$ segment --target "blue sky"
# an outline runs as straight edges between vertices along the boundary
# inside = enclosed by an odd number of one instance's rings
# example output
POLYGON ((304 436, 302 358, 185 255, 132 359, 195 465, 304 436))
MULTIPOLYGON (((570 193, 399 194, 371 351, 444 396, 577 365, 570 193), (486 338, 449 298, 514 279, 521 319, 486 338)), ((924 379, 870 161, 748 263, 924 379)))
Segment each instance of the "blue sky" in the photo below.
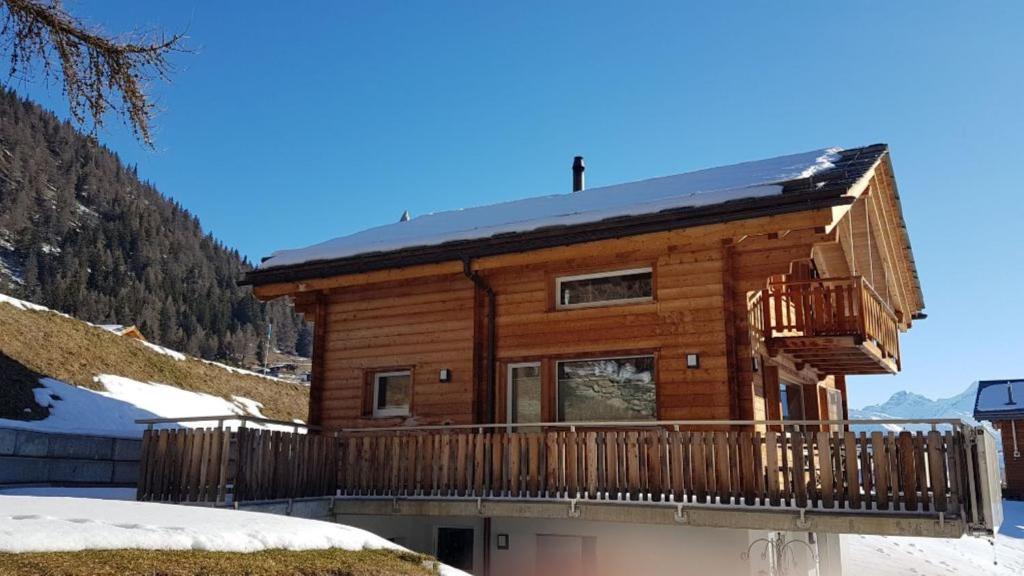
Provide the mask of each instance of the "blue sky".
MULTIPOLYGON (((900 376, 850 378, 851 405, 885 400, 895 390, 908 389, 933 397, 957 393, 975 379, 1022 376, 1017 356, 1024 356, 1020 222, 1024 191, 1014 175, 1024 150, 1024 46, 1018 39, 1024 4, 1017 2, 785 2, 625 3, 587 2, 323 2, 319 4, 81 1, 66 3, 74 13, 111 32, 143 27, 186 30, 194 53, 175 56, 173 83, 152 86, 162 112, 156 122, 157 151, 145 150, 114 117, 98 136, 164 192, 198 215, 206 229, 254 260, 279 248, 297 247, 398 219, 404 209, 415 214, 568 190, 572 155, 586 155, 588 187, 836 145, 889 142, 930 315, 903 338, 904 371, 900 376)), ((16 89, 65 114, 58 86, 19 84, 16 89)))

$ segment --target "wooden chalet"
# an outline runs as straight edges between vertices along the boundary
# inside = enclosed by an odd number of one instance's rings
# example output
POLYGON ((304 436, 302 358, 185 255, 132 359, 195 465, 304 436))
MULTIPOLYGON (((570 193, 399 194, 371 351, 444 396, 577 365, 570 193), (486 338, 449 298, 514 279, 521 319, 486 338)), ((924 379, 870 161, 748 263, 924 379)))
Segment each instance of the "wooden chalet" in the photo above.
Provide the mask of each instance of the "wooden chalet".
POLYGON ((538 522, 563 518, 721 528, 956 537, 995 529, 999 494, 991 491, 992 438, 958 421, 921 421, 921 432, 851 431, 846 394, 851 376, 900 372, 900 335, 923 317, 924 303, 887 145, 830 149, 600 188, 584 189, 582 158, 574 164, 573 192, 403 220, 303 249, 277 252, 244 278, 261 300, 288 296, 315 326, 309 416, 310 438, 243 428, 234 437, 220 431, 147 432, 140 499, 219 500, 231 489, 238 500, 330 495, 332 513, 364 518, 368 527, 386 517, 484 519, 484 572, 502 545, 491 542, 492 517, 538 522), (195 476, 208 465, 223 467, 221 474, 195 476), (168 487, 163 465, 175 471, 168 487))
MULTIPOLYGON (((403 235, 394 250, 338 250, 346 256, 306 261, 302 250, 275 255, 245 278, 262 300, 288 295, 316 326, 310 422, 328 427, 396 426, 411 417, 421 424, 476 424, 508 421, 510 403, 521 402, 535 422, 566 420, 566 397, 559 401, 558 368, 575 360, 639 358, 651 375, 652 398, 634 417, 655 420, 839 420, 845 418, 847 376, 899 372, 899 335, 921 317, 924 304, 887 147, 875 145, 835 152, 824 167, 814 164, 829 151, 788 158, 809 175, 771 183, 779 192, 764 194, 762 180, 730 182, 730 172, 757 172, 757 163, 720 169, 727 184, 751 190, 751 195, 731 194, 674 208, 532 228, 488 235, 486 226, 472 231, 480 236, 418 246, 416 234, 402 234, 420 219, 381 227, 379 236, 403 235), (377 387, 401 387, 405 408, 389 412, 373 404, 377 387), (510 379, 529 372, 539 380, 521 398, 509 399, 510 379)), ((581 196, 600 193, 631 195, 637 187, 672 186, 669 178, 572 193, 581 196)), ((700 182, 683 191, 701 200, 700 182)), ((453 215, 471 220, 473 210, 453 215)))

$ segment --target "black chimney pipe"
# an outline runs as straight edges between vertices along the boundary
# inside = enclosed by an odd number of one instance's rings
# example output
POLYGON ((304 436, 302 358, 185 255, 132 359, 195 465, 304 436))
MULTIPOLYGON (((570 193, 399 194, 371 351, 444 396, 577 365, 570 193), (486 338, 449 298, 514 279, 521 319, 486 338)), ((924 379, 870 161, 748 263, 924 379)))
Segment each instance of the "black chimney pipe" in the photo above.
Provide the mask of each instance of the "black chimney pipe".
POLYGON ((583 156, 575 156, 572 167, 573 175, 572 191, 576 192, 584 190, 584 174, 585 168, 583 156))

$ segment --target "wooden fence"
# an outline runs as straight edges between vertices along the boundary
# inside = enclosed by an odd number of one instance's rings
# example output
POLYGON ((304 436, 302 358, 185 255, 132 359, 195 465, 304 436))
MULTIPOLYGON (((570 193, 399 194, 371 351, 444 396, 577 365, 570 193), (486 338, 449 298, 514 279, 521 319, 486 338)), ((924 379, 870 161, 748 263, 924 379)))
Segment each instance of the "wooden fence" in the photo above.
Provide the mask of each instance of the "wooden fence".
POLYGON ((827 509, 958 512, 963 502, 967 472, 963 434, 960 430, 907 433, 703 431, 650 428, 633 430, 598 429, 509 432, 501 430, 346 432, 339 436, 339 494, 356 497, 489 497, 535 499, 575 498, 610 501, 643 501, 827 509))
POLYGON ((538 424, 515 431, 505 426, 346 430, 323 435, 241 428, 233 432, 220 428, 147 430, 143 438, 138 500, 219 503, 324 496, 359 498, 484 498, 645 502, 905 513, 941 513, 964 516, 979 513, 976 487, 986 481, 972 429, 947 423, 949 429, 911 432, 764 431, 768 423, 688 423, 538 424))
POLYGON ((337 467, 335 440, 332 436, 325 436, 245 428, 231 431, 220 428, 145 430, 143 438, 137 499, 148 501, 189 502, 217 502, 287 498, 330 495, 335 492, 337 467))

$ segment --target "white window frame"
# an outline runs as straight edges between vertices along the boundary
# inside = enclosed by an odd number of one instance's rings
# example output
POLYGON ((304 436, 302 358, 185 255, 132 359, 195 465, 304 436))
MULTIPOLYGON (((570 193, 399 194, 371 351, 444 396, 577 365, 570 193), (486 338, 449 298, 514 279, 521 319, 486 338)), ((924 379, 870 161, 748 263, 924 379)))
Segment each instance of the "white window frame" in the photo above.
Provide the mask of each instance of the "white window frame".
POLYGON ((563 310, 628 304, 650 302, 654 300, 653 267, 641 267, 643 268, 628 269, 586 274, 557 277, 555 281, 555 303, 556 309, 563 310), (566 282, 629 275, 649 272, 652 276, 651 296, 597 301, 573 304, 562 304, 562 284, 566 282))
POLYGON ((554 372, 554 381, 553 385, 555 398, 554 409, 556 421, 560 421, 558 416, 560 403, 559 393, 560 389, 559 382, 559 365, 563 363, 582 362, 609 360, 625 360, 635 358, 650 358, 654 360, 655 394, 655 415, 649 420, 642 420, 638 419, 633 421, 641 422, 658 420, 659 402, 659 396, 657 392, 657 369, 659 360, 657 354, 653 353, 648 354, 610 355, 595 357, 587 357, 560 359, 555 361, 554 372))
POLYGON ((413 383, 411 370, 398 370, 400 371, 377 372, 373 373, 373 417, 381 417, 409 416, 413 383), (408 376, 410 389, 410 403, 404 405, 404 407, 392 408, 379 408, 379 389, 382 378, 392 377, 395 376, 408 376))
POLYGON ((532 361, 526 362, 511 363, 507 365, 506 382, 506 422, 510 424, 519 424, 513 421, 514 396, 513 393, 513 379, 512 375, 514 369, 518 368, 537 367, 543 383, 543 369, 541 361, 532 361))

